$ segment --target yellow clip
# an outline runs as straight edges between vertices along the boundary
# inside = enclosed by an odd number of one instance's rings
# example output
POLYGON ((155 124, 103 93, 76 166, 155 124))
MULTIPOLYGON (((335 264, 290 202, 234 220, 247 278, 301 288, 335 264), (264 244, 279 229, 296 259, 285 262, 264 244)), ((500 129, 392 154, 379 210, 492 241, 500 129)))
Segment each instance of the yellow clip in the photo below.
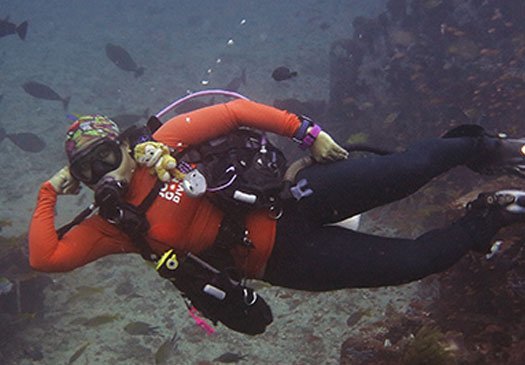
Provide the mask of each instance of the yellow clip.
POLYGON ((159 271, 164 265, 167 269, 171 270, 175 270, 179 265, 176 254, 174 252, 173 254, 173 249, 169 249, 171 250, 166 251, 158 261, 156 265, 156 270, 159 271))

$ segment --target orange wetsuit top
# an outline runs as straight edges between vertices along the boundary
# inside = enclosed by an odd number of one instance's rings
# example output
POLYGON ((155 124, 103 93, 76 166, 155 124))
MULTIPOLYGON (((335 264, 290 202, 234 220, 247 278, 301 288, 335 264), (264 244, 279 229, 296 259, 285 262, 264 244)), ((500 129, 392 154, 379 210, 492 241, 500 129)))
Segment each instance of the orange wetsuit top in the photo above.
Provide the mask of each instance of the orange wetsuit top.
MULTIPOLYGON (((55 230, 54 215, 57 195, 50 183, 46 181, 41 187, 29 231, 29 257, 31 266, 36 270, 52 272, 68 271, 107 255, 118 253, 140 252, 127 235, 98 215, 94 215, 74 227, 59 240, 55 230)), ((198 253, 212 245, 218 232, 223 213, 205 197, 191 198, 184 193, 180 181, 175 180, 165 184, 146 213, 150 227, 146 239, 153 250, 159 255, 172 247, 178 252, 198 253)), ((176 116, 164 124, 154 135, 154 139, 175 148, 198 144, 228 133, 242 126, 252 127, 290 137, 294 135, 300 124, 296 115, 261 104, 244 100, 235 100, 228 103, 215 105, 176 116)), ((246 219, 248 234, 255 247, 251 249, 237 248, 234 254, 237 265, 248 277, 260 278, 264 272, 265 264, 271 253, 275 238, 276 222, 264 211, 256 211, 249 214, 246 219)), ((132 204, 139 205, 151 190, 156 180, 145 167, 139 167, 134 174, 124 200, 132 204)))

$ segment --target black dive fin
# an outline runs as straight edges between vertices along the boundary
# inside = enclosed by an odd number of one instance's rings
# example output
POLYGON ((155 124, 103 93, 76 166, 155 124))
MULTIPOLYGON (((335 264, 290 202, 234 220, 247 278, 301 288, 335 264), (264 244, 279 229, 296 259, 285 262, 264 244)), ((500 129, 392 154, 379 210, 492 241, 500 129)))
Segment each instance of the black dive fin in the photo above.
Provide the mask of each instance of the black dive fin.
POLYGON ((464 124, 466 125, 461 125, 450 130, 445 133, 441 138, 448 138, 469 137, 478 137, 482 136, 486 134, 485 129, 479 125, 475 124, 464 124))

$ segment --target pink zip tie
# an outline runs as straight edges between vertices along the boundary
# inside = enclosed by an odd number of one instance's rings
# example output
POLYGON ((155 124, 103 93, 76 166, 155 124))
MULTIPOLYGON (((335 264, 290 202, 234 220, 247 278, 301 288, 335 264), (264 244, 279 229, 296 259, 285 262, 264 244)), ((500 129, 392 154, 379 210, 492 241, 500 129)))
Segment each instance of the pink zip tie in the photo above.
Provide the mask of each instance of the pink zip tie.
POLYGON ((207 335, 211 335, 215 333, 216 330, 198 315, 198 310, 193 306, 191 306, 188 310, 189 314, 194 320, 196 325, 203 329, 206 333, 207 335))

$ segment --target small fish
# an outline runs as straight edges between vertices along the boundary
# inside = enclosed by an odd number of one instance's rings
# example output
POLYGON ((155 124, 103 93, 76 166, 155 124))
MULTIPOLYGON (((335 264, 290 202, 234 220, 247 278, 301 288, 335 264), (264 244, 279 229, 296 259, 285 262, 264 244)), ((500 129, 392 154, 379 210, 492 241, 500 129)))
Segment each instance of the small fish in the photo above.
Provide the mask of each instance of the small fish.
POLYGON ((70 101, 71 97, 62 98, 61 96, 48 86, 44 84, 38 82, 32 81, 28 81, 22 85, 25 92, 32 96, 36 98, 47 100, 57 101, 61 101, 63 104, 64 110, 67 110, 68 105, 70 101))
POLYGON ((16 24, 9 22, 8 17, 6 19, 0 20, 0 38, 9 35, 13 34, 17 34, 18 35, 20 39, 25 40, 27 32, 28 25, 27 21, 22 22, 21 24, 17 26, 16 24))
POLYGON ((83 354, 86 349, 90 344, 91 343, 87 342, 83 344, 73 353, 73 354, 69 359, 67 364, 70 365, 71 365, 83 354))
POLYGON ((154 326, 151 326, 150 324, 143 322, 139 321, 135 321, 128 324, 124 327, 124 330, 128 333, 132 335, 153 335, 158 333, 157 331, 158 327, 154 326))
POLYGON ((10 280, 3 276, 0 276, 0 295, 6 294, 10 292, 12 290, 13 286, 13 284, 10 280))
POLYGON ((226 363, 236 363, 243 359, 247 357, 247 355, 243 355, 235 353, 229 352, 227 352, 212 360, 217 362, 226 363))
POLYGON ((23 150, 28 152, 36 153, 42 151, 46 147, 46 143, 38 136, 34 134, 26 132, 16 133, 10 134, 6 133, 5 129, 0 127, 0 142, 6 138, 10 140, 18 147, 23 150))
POLYGON ((365 313, 366 312, 361 309, 351 314, 348 318, 346 322, 346 324, 350 327, 352 327, 358 323, 362 318, 365 314, 365 313))
POLYGON ((80 286, 76 288, 76 292, 67 300, 67 303, 70 304, 74 302, 81 301, 94 295, 100 294, 104 292, 104 288, 95 287, 87 286, 80 286))
POLYGON ((118 67, 126 71, 134 72, 135 77, 141 76, 144 72, 145 68, 137 65, 130 55, 125 49, 120 46, 108 43, 105 48, 106 54, 109 59, 118 67))
POLYGON ((126 126, 124 127, 129 126, 137 122, 142 119, 148 119, 150 113, 149 112, 149 108, 148 108, 144 110, 143 114, 122 114, 110 117, 110 119, 117 123, 119 127, 126 126))
POLYGON ((295 77, 299 74, 295 71, 291 71, 288 67, 280 66, 282 67, 277 67, 272 73, 272 78, 276 81, 281 81, 289 79, 293 77, 295 77))
POLYGON ((176 352, 177 345, 179 338, 176 332, 172 338, 165 341, 158 349, 155 354, 155 365, 166 365, 170 364, 170 360, 172 359, 176 352))
POLYGON ((391 112, 393 113, 389 113, 385 119, 384 122, 385 125, 388 125, 392 123, 397 120, 397 119, 400 114, 400 112, 391 112))
POLYGON ((0 94, 0 103, 3 99, 3 94, 0 94))
POLYGON ((240 75, 236 77, 235 77, 223 88, 226 90, 235 92, 238 91, 241 85, 246 85, 246 70, 247 69, 243 68, 240 75))
POLYGON ((113 322, 114 321, 120 319, 120 315, 116 314, 103 314, 83 321, 83 325, 87 327, 94 327, 113 322))

